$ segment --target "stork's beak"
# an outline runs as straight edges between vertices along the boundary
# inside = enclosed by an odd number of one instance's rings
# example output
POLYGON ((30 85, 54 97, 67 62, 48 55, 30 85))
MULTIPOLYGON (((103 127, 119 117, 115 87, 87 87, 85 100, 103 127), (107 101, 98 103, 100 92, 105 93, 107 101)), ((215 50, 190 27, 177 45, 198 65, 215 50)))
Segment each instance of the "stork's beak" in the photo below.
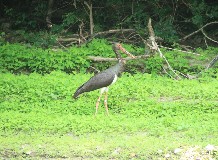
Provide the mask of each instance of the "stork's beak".
POLYGON ((122 47, 123 46, 119 46, 119 48, 123 53, 132 58, 135 58, 135 56, 133 55, 122 47))

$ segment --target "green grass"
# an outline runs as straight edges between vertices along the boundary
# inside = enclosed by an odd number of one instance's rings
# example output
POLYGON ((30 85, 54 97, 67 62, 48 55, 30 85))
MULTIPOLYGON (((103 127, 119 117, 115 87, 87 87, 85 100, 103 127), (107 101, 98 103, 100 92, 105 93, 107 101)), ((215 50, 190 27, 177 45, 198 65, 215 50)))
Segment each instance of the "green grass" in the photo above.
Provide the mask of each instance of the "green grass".
MULTIPOLYGON (((109 100, 108 98, 110 116, 106 116, 102 101, 97 117, 94 116, 95 108, 95 103, 100 91, 96 91, 84 94, 77 100, 72 99, 72 95, 78 86, 89 79, 91 75, 78 74, 74 75, 70 75, 60 72, 53 72, 44 76, 35 73, 28 75, 0 74, 0 118, 0 157, 5 158, 31 158, 35 159, 48 158, 52 158, 113 159, 127 159, 131 158, 146 159, 153 159, 162 158, 169 153, 171 158, 175 159, 186 156, 185 153, 189 150, 195 148, 196 152, 200 153, 204 155, 218 158, 217 152, 207 153, 204 148, 209 144, 218 145, 218 86, 217 79, 207 78, 196 80, 186 80, 176 81, 164 77, 154 76, 147 74, 137 74, 133 76, 126 74, 115 84, 109 88, 109 100), (173 153, 174 148, 180 148, 183 150, 179 155, 173 153)), ((193 153, 195 157, 199 155, 193 153)))

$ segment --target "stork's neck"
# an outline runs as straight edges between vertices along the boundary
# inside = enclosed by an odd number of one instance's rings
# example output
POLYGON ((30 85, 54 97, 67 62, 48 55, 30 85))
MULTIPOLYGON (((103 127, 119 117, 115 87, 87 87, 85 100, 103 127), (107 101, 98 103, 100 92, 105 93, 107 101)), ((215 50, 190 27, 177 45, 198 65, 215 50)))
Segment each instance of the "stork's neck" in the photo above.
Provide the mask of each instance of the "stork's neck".
POLYGON ((120 70, 119 73, 121 71, 122 73, 125 63, 125 59, 124 61, 122 57, 121 56, 121 55, 116 48, 113 48, 114 51, 116 55, 116 57, 118 60, 118 64, 117 65, 120 70))
POLYGON ((123 59, 122 58, 120 54, 117 50, 114 50, 115 53, 117 58, 119 61, 123 59))
POLYGON ((124 65, 125 65, 126 61, 122 58, 120 53, 118 51, 114 51, 118 60, 118 63, 124 65))
POLYGON ((126 61, 124 59, 120 58, 119 60, 118 58, 118 63, 124 65, 126 64, 126 61))
POLYGON ((119 78, 120 77, 122 72, 124 71, 124 68, 125 64, 124 60, 120 59, 118 63, 114 66, 113 65, 113 70, 116 74, 119 78))

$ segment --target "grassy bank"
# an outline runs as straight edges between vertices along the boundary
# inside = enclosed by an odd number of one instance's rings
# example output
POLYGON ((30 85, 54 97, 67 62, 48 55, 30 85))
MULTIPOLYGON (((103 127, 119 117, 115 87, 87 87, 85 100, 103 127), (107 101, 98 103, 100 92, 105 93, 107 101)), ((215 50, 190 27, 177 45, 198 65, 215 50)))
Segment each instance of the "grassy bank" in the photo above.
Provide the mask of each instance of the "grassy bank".
POLYGON ((72 99, 72 95, 78 86, 89 79, 90 75, 78 74, 74 75, 70 75, 60 72, 54 72, 43 76, 35 73, 28 75, 1 74, 0 83, 0 110, 1 114, 0 119, 0 157, 7 158, 20 158, 24 157, 33 158, 68 158, 99 159, 120 158, 127 159, 131 158, 150 159, 165 158, 167 154, 171 158, 175 158, 191 156, 201 156, 205 158, 212 157, 217 157, 217 152, 206 153, 205 146, 209 144, 218 145, 218 86, 217 79, 207 78, 196 80, 187 80, 175 81, 167 78, 152 76, 148 74, 137 74, 133 76, 126 74, 115 84, 109 89, 109 108, 110 116, 105 116, 103 104, 100 107, 98 116, 94 117, 95 103, 99 93, 98 91, 91 92, 83 95, 77 100, 72 99), (173 153, 176 148, 182 149, 178 154, 173 153), (185 153, 191 150, 193 151, 188 155, 185 153))

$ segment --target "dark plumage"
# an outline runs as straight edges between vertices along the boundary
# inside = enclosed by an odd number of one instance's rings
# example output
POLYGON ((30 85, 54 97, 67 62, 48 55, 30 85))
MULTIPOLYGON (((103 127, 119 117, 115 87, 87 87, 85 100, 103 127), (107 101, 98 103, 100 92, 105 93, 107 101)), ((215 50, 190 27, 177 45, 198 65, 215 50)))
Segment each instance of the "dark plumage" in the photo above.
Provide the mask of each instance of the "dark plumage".
POLYGON ((92 77, 85 83, 77 89, 77 90, 74 94, 73 98, 77 98, 78 96, 79 95, 85 92, 87 92, 94 91, 94 90, 109 86, 110 85, 111 85, 115 77, 115 75, 120 76, 121 74, 124 70, 124 66, 123 62, 120 62, 116 64, 116 65, 109 68, 103 71, 98 73, 94 76, 92 77))
POLYGON ((100 99, 103 93, 106 92, 105 97, 105 106, 108 114, 107 102, 107 98, 108 86, 112 85, 111 84, 116 82, 117 78, 118 77, 119 77, 124 70, 125 61, 121 58, 121 56, 118 51, 118 50, 122 50, 121 51, 129 56, 134 58, 135 57, 128 52, 118 43, 114 43, 112 47, 116 55, 116 56, 119 61, 117 64, 105 70, 98 73, 92 77, 85 83, 77 89, 73 96, 73 98, 76 98, 81 94, 85 92, 88 92, 93 91, 97 89, 102 89, 101 92, 100 96, 96 104, 96 114, 97 112, 97 111, 100 99))

